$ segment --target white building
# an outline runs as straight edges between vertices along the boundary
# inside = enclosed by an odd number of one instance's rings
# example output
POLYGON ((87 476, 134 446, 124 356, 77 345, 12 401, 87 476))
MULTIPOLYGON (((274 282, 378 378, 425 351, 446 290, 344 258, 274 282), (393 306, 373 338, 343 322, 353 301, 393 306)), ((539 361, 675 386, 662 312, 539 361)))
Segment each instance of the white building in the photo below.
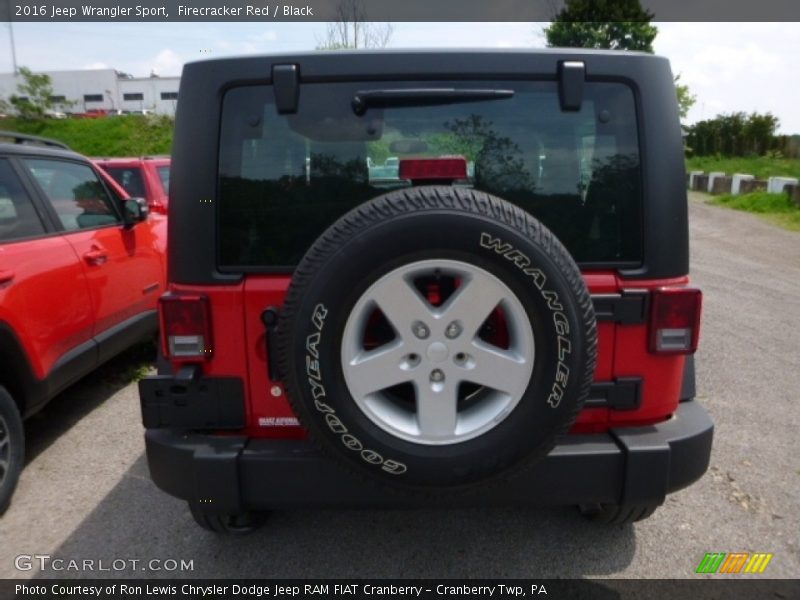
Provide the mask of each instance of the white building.
MULTIPOLYGON (((113 69, 97 69, 93 70, 52 71, 44 72, 50 76, 56 108, 68 113, 82 113, 92 109, 135 111, 149 110, 160 114, 175 115, 180 77, 163 77, 133 78, 122 75, 113 69)), ((21 80, 21 76, 10 73, 0 74, 0 97, 7 100, 13 94, 18 94, 17 87, 21 80)))

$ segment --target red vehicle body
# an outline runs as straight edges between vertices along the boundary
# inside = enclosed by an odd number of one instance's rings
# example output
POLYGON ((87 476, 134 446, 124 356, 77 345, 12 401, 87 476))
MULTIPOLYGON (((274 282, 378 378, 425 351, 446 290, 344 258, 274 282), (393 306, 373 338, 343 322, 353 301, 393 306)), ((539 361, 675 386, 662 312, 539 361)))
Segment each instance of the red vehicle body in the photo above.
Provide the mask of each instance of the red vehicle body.
POLYGON ((166 218, 162 215, 149 215, 143 200, 130 198, 123 188, 86 158, 66 150, 45 148, 19 143, 0 145, 0 403, 6 423, 5 432, 11 431, 11 462, 0 467, 0 514, 8 503, 24 447, 20 432, 10 424, 33 414, 56 394, 132 344, 157 331, 156 303, 165 286, 166 218))
POLYGON ((95 159, 95 163, 102 168, 133 197, 142 197, 146 199, 152 212, 166 214, 168 205, 169 170, 171 161, 169 157, 136 157, 131 158, 111 158, 95 159))
MULTIPOLYGON (((244 378, 247 418, 246 436, 260 438, 305 438, 307 433, 298 423, 283 391, 281 381, 269 379, 269 359, 262 315, 265 306, 282 306, 291 280, 289 276, 250 276, 237 286, 199 287, 169 284, 170 295, 208 298, 211 331, 204 334, 213 349, 203 367, 204 375, 211 376, 241 372, 244 364, 248 375, 244 378), (231 335, 231 331, 241 332, 241 336, 231 335)), ((633 410, 615 410, 608 407, 592 407, 589 400, 572 427, 571 433, 601 433, 615 427, 648 425, 663 422, 675 412, 681 395, 687 358, 685 354, 648 352, 653 325, 652 319, 645 323, 626 325, 609 321, 598 323, 598 356, 594 379, 597 383, 634 378, 641 379, 642 385, 637 408, 633 410)), ((660 290, 685 290, 692 294, 688 278, 634 281, 622 280, 613 272, 590 272, 583 276, 593 297, 614 296, 634 291, 646 297, 660 290)), ((196 363, 196 359, 172 358, 175 373, 184 365, 196 363)), ((165 322, 162 330, 168 331, 171 323, 165 322)), ((170 349, 162 348, 168 357, 170 349)), ((162 343, 166 344, 166 337, 162 335, 162 343)))

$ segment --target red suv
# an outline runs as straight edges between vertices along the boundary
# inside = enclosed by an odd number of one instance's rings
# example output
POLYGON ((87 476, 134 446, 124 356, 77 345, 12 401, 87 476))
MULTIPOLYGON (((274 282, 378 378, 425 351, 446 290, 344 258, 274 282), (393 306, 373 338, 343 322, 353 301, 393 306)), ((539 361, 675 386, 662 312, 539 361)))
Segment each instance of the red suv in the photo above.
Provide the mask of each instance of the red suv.
POLYGON ((131 197, 142 197, 146 199, 151 211, 166 214, 168 205, 168 196, 170 173, 170 157, 141 157, 139 158, 111 158, 95 159, 95 163, 106 171, 118 184, 122 186, 131 197))
POLYGON ((282 507, 575 504, 592 519, 623 524, 647 517, 673 492, 698 479, 709 466, 713 424, 695 396, 693 358, 698 343, 701 295, 689 282, 688 212, 681 133, 673 79, 666 59, 641 53, 558 51, 364 52, 232 58, 188 64, 183 71, 173 153, 168 292, 160 301, 161 336, 172 370, 139 382, 151 478, 165 491, 186 500, 199 525, 218 531, 243 531, 260 523, 266 510, 282 507))
POLYGON ((116 183, 86 159, 57 142, 13 133, 0 132, 0 137, 14 143, 0 143, 0 515, 8 506, 23 463, 24 443, 22 419, 33 414, 60 391, 135 342, 157 331, 156 303, 165 286, 166 217, 150 214, 143 199, 131 199, 116 183))

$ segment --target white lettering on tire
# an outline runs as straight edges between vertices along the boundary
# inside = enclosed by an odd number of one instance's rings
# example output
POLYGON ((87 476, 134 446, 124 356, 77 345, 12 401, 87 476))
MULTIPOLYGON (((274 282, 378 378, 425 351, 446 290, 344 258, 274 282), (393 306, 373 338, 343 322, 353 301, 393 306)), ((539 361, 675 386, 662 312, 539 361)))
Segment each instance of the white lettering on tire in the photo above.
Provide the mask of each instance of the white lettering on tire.
POLYGON ((321 337, 328 311, 323 304, 318 304, 312 313, 311 324, 315 330, 306 337, 306 375, 316 410, 324 415, 325 422, 330 430, 337 435, 342 443, 347 449, 358 452, 360 457, 367 463, 371 465, 380 466, 382 470, 390 474, 399 475, 407 472, 407 466, 403 463, 390 459, 384 459, 381 454, 373 450, 365 448, 360 440, 352 434, 340 419, 333 408, 321 400, 326 397, 326 391, 322 381, 318 347, 321 341, 321 337))
POLYGON ((531 266, 532 262, 529 257, 509 243, 482 231, 480 238, 480 247, 493 251, 508 260, 519 268, 524 274, 532 279, 535 286, 540 292, 552 314, 553 321, 558 338, 557 343, 557 361, 555 379, 547 399, 547 404, 554 409, 560 405, 569 380, 570 370, 566 363, 566 359, 573 352, 570 340, 564 336, 569 335, 570 327, 557 291, 544 288, 547 278, 541 270, 531 266))

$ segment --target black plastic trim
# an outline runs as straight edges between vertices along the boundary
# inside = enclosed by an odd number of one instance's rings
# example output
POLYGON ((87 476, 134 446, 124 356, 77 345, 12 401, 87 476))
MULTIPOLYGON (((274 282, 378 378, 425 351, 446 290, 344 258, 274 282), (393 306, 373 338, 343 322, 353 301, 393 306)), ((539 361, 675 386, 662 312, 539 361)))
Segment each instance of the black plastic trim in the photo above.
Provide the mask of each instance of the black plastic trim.
POLYGON ((47 381, 37 380, 21 342, 12 328, 6 322, 0 322, 0 384, 6 387, 14 399, 23 418, 32 415, 48 398, 47 381))
POLYGON ((695 401, 680 404, 674 417, 655 425, 614 430, 608 433, 565 436, 543 460, 523 472, 477 491, 441 496, 406 495, 355 478, 319 452, 309 441, 252 439, 241 437, 205 435, 187 431, 149 428, 144 436, 152 480, 167 493, 202 506, 211 513, 288 508, 352 507, 475 506, 533 506, 593 503, 662 503, 666 494, 682 489, 701 477, 708 467, 713 435, 713 422, 701 405, 695 401))
POLYGON ((277 329, 279 318, 279 311, 277 307, 270 306, 262 312, 261 318, 266 330, 266 336, 265 336, 267 360, 268 376, 271 381, 276 381, 278 378, 278 364, 277 351, 273 351, 277 346, 277 329))
POLYGON ((300 85, 299 84, 299 70, 297 65, 293 64, 284 64, 280 65, 274 65, 272 69, 272 77, 274 89, 275 103, 277 110, 279 114, 291 114, 296 113, 299 100, 300 85))
POLYGON ((564 111, 579 111, 582 104, 586 70, 585 65, 582 61, 567 60, 559 62, 559 94, 561 109, 564 111))
POLYGON ((611 382, 593 382, 584 405, 585 408, 608 408, 616 410, 634 410, 640 407, 642 396, 641 392, 642 380, 638 377, 620 377, 611 382))
POLYGON ((17 402, 24 419, 30 417, 56 395, 104 362, 129 347, 134 343, 157 331, 157 313, 153 310, 135 316, 74 347, 59 357, 44 379, 38 379, 32 370, 22 345, 15 332, 5 323, 0 323, 0 355, 8 371, 0 367, 0 373, 13 389, 12 394, 17 402))
POLYGON ((139 392, 144 427, 153 428, 173 427, 199 429, 242 429, 246 423, 244 388, 242 380, 237 377, 200 377, 198 367, 189 366, 179 372, 178 376, 164 375, 150 376, 139 381, 139 392))
POLYGON ((695 359, 695 355, 688 355, 685 360, 682 384, 680 395, 680 401, 683 402, 691 400, 696 397, 696 382, 695 359))
POLYGON ((158 331, 158 311, 154 309, 140 313, 117 324, 96 335, 94 339, 98 347, 98 364, 106 361, 120 353, 135 343, 158 331))
POLYGON ((645 290, 625 290, 620 294, 592 294, 592 300, 597 321, 609 321, 621 324, 638 324, 646 322, 647 318, 649 301, 649 292, 645 290))

